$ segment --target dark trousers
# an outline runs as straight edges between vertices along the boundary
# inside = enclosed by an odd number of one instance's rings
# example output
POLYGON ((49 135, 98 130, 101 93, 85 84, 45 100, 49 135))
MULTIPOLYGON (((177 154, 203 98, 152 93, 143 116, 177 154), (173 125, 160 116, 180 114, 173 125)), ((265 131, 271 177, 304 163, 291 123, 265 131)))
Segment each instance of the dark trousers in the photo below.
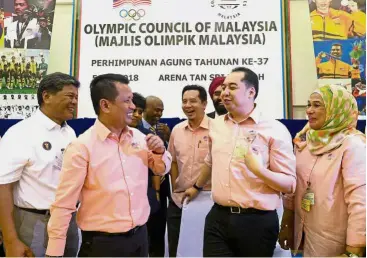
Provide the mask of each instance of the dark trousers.
POLYGON ((79 252, 78 257, 148 257, 148 241, 147 228, 145 225, 134 231, 130 231, 124 235, 109 235, 100 232, 82 231, 82 244, 79 252))
POLYGON ((3 245, 4 244, 0 244, 0 257, 5 257, 5 251, 3 245))
POLYGON ((276 211, 262 211, 253 209, 252 211, 238 214, 231 213, 230 209, 214 204, 207 216, 205 221, 204 238, 204 245, 203 249, 204 257, 211 257, 215 256, 220 257, 272 257, 278 237, 279 229, 279 221, 276 211))
POLYGON ((147 223, 149 239, 149 257, 164 257, 165 251, 165 237, 167 217, 167 203, 169 196, 170 189, 169 188, 169 182, 167 179, 161 184, 160 195, 160 207, 158 211, 153 214, 151 214, 147 223))
POLYGON ((167 223, 168 235, 169 253, 169 257, 176 257, 179 238, 180 232, 180 228, 182 213, 182 209, 180 208, 171 200, 169 203, 167 214, 167 223))

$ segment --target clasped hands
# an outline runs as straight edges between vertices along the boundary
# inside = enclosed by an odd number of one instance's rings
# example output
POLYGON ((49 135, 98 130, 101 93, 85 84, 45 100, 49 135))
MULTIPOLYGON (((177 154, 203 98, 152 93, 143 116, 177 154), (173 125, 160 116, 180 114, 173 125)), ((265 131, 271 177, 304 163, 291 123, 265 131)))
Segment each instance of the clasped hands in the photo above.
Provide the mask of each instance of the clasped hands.
POLYGON ((148 134, 146 137, 146 141, 148 149, 152 151, 153 153, 158 154, 164 154, 165 150, 165 147, 163 142, 159 136, 151 134, 148 134))

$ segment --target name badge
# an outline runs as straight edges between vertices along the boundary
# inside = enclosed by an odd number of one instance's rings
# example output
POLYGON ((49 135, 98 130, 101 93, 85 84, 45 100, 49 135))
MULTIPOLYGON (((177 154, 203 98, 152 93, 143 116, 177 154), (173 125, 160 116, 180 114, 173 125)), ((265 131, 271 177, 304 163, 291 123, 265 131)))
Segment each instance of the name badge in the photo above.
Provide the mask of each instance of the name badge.
POLYGON ((53 165, 53 168, 58 171, 61 171, 62 167, 63 159, 64 149, 61 149, 61 153, 60 151, 59 155, 56 155, 55 158, 53 165))
POLYGON ((301 204, 301 208, 306 211, 309 212, 311 208, 311 204, 310 200, 303 198, 301 204))
POLYGON ((310 201, 311 205, 314 205, 315 203, 314 193, 312 192, 307 192, 304 197, 304 199, 306 199, 310 201))
POLYGON ((315 204, 315 196, 314 194, 309 187, 308 187, 304 196, 303 197, 301 205, 302 209, 303 209, 308 212, 310 211, 311 207, 311 206, 315 204))

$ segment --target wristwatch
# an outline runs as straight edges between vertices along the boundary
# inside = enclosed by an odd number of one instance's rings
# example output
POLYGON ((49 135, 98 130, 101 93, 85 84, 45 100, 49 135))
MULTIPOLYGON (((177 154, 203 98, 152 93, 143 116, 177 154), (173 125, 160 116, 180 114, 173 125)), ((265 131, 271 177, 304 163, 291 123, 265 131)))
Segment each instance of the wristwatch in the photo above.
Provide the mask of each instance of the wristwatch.
POLYGON ((343 253, 349 257, 359 257, 359 256, 353 253, 346 251, 343 253))
POLYGON ((200 191, 204 188, 202 187, 198 187, 196 184, 196 182, 193 186, 196 190, 200 191))

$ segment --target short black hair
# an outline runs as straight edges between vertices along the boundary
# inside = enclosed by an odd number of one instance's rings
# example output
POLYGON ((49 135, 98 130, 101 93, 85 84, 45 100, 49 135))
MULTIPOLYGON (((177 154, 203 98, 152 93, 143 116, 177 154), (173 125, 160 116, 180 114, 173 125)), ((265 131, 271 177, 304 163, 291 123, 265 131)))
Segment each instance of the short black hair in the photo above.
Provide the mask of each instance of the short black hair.
POLYGON ((182 99, 183 97, 183 96, 186 91, 193 90, 197 90, 199 93, 199 97, 202 102, 207 101, 207 93, 204 87, 203 87, 199 85, 188 85, 184 87, 182 91, 182 99))
POLYGON ((110 74, 104 74, 97 76, 91 81, 90 86, 90 90, 91 98, 94 110, 97 115, 99 115, 100 111, 100 107, 99 103, 101 99, 106 99, 110 101, 114 101, 118 95, 118 94, 115 83, 119 82, 123 84, 129 84, 129 81, 127 77, 120 74, 114 74, 108 73, 110 74))
POLYGON ((145 110, 146 106, 146 100, 141 94, 134 92, 133 94, 133 98, 132 100, 133 104, 137 107, 135 108, 140 108, 144 110, 145 110))
POLYGON ((256 99, 258 95, 259 87, 259 82, 258 77, 256 73, 250 69, 245 67, 237 67, 232 70, 232 72, 242 72, 244 73, 244 77, 240 80, 243 82, 248 85, 249 85, 255 89, 255 95, 254 99, 256 99))
POLYGON ((79 89, 80 85, 80 82, 70 75, 59 72, 57 72, 47 75, 41 80, 37 91, 37 95, 38 105, 42 107, 43 101, 42 93, 45 91, 51 94, 55 94, 60 91, 62 91, 65 85, 72 85, 79 89))
POLYGON ((338 43, 334 43, 333 42, 332 47, 335 46, 337 46, 341 48, 342 48, 342 44, 338 43))

